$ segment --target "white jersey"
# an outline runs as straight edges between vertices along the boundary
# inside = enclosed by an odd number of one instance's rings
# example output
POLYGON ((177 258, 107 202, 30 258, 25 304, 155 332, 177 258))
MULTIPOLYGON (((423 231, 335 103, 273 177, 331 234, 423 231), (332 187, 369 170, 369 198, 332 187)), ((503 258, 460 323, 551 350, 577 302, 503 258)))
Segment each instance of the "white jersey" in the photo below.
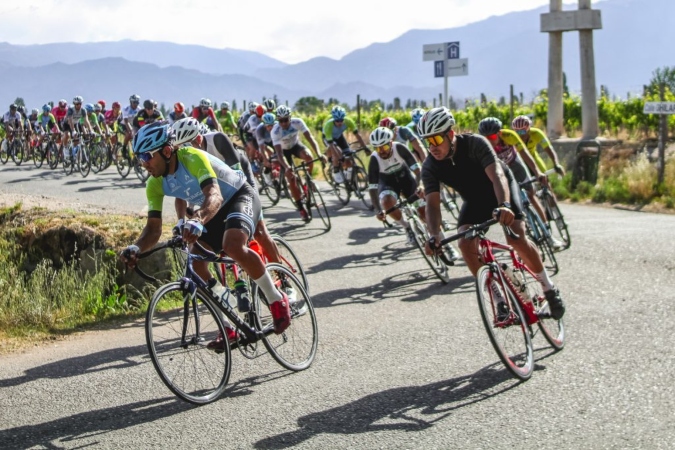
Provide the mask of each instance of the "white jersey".
POLYGON ((21 114, 17 111, 12 116, 9 111, 4 114, 3 119, 4 124, 11 126, 15 126, 16 123, 18 123, 22 122, 22 118, 21 114))
POLYGON ((243 128, 243 131, 248 133, 253 134, 258 126, 261 122, 261 120, 256 114, 252 114, 247 121, 243 128))
POLYGON ((283 150, 289 150, 297 144, 299 143, 300 133, 308 132, 309 130, 304 121, 299 118, 291 118, 289 127, 285 130, 281 127, 279 123, 276 123, 270 133, 272 138, 273 145, 280 145, 283 150))
POLYGON ((140 106, 135 109, 132 109, 130 105, 128 105, 122 109, 122 120, 128 119, 130 123, 131 122, 132 122, 135 117, 140 110, 141 110, 140 106))

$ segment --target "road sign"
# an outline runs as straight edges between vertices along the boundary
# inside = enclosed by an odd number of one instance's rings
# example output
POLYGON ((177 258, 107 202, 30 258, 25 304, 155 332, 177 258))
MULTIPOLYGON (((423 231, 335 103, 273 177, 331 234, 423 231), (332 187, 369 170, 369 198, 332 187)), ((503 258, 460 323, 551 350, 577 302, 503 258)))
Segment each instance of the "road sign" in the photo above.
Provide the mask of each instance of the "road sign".
POLYGON ((451 59, 447 60, 447 74, 449 77, 458 76, 464 76, 468 75, 468 58, 462 58, 460 59, 451 59))
POLYGON ((434 64, 434 76, 437 78, 446 76, 445 71, 445 61, 441 60, 439 61, 435 61, 434 64))
POLYGON ((423 61, 434 61, 443 60, 446 49, 447 43, 442 43, 438 44, 427 44, 423 45, 423 61))
POLYGON ((645 102, 644 106, 643 113, 648 114, 675 114, 675 102, 645 102))
POLYGON ((447 59, 459 59, 460 57, 460 45, 459 41, 455 41, 457 42, 451 42, 447 43, 447 59))

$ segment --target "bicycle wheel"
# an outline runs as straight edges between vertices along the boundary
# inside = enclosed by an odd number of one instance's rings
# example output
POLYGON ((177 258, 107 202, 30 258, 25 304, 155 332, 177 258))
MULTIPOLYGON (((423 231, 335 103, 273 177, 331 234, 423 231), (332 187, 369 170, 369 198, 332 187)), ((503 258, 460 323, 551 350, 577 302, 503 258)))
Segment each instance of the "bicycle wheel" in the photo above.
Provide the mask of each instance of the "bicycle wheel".
POLYGON ((133 163, 133 167, 136 174, 139 179, 144 184, 149 177, 149 173, 142 165, 139 160, 135 159, 134 159, 133 163))
POLYGON ((525 212, 527 219, 527 231, 528 235, 538 248, 545 269, 553 275, 557 274, 559 270, 559 267, 550 242, 551 236, 541 219, 534 210, 532 206, 528 205, 525 210, 525 212))
POLYGON ((17 138, 13 139, 13 144, 11 154, 12 159, 17 166, 21 165, 23 161, 24 155, 24 146, 22 142, 17 138))
POLYGON ((340 184, 335 181, 333 171, 332 165, 329 164, 325 165, 324 175, 328 183, 341 204, 344 205, 348 204, 350 197, 350 191, 346 188, 344 184, 340 184))
POLYGON ((10 155, 10 147, 11 143, 6 139, 3 139, 0 143, 0 161, 3 165, 7 163, 9 159, 10 155))
POLYGON ((59 154, 57 145, 53 141, 49 141, 47 145, 46 152, 46 157, 48 165, 53 171, 58 166, 59 160, 59 154))
POLYGON ((101 143, 97 143, 92 147, 91 158, 91 169, 94 173, 98 173, 103 170, 105 165, 106 153, 106 149, 101 143))
POLYGON ((278 184, 278 180, 274 180, 272 185, 267 184, 264 178, 264 175, 261 175, 259 178, 261 192, 263 192, 270 201, 273 207, 275 205, 279 202, 280 196, 280 188, 278 184))
POLYGON ((77 153, 77 159, 78 169, 82 177, 86 178, 90 172, 91 168, 91 164, 90 153, 88 146, 84 144, 80 144, 79 149, 77 153))
POLYGON ((373 211, 374 207, 371 200, 369 191, 368 186, 368 177, 367 173, 363 168, 359 166, 355 166, 354 169, 352 183, 356 188, 355 193, 365 206, 368 210, 373 211))
POLYGON ((63 168, 65 174, 68 175, 72 174, 74 167, 74 159, 72 155, 73 150, 71 144, 67 145, 69 146, 64 147, 63 152, 62 168, 63 168))
POLYGON ((121 177, 124 179, 129 175, 131 167, 131 162, 130 158, 123 145, 118 143, 115 147, 113 153, 116 168, 121 177))
POLYGON ((453 218, 457 221, 459 217, 459 208, 456 202, 456 194, 454 190, 443 184, 440 193, 441 201, 446 210, 451 214, 453 218))
POLYGON ((314 309, 310 298, 298 278, 292 274, 288 268, 280 264, 270 263, 266 267, 277 287, 289 296, 292 320, 290 326, 282 333, 278 335, 272 331, 273 323, 267 300, 263 292, 253 282, 252 289, 252 296, 259 328, 265 335, 262 341, 272 357, 281 365, 289 370, 298 371, 308 368, 315 357, 318 344, 318 329, 314 309))
POLYGON ((219 314, 211 303, 205 299, 205 294, 198 290, 193 300, 187 291, 181 290, 181 282, 173 282, 160 287, 155 293, 148 307, 145 325, 147 347, 154 366, 165 385, 178 397, 193 404, 205 404, 216 400, 223 392, 230 376, 231 364, 231 354, 229 346, 225 346, 220 354, 207 349, 207 344, 225 331, 224 326, 219 314))
POLYGON ((45 151, 42 145, 43 144, 38 144, 33 150, 32 158, 35 166, 36 168, 40 168, 43 164, 45 157, 46 152, 45 151))
POLYGON ((533 348, 528 325, 521 309, 511 290, 504 287, 500 279, 496 274, 499 269, 492 265, 484 265, 479 269, 476 279, 476 287, 479 306, 484 325, 495 350, 509 371, 522 380, 528 380, 533 372, 534 364, 533 348), (507 317, 501 320, 497 316, 497 303, 500 299, 506 303, 508 310, 507 317))
POLYGON ((296 254, 291 247, 289 243, 280 236, 276 235, 271 236, 277 247, 281 261, 280 263, 290 269, 295 276, 302 281, 303 286, 308 294, 310 291, 308 281, 304 268, 296 254))
POLYGON ((325 226, 328 232, 331 228, 330 217, 325 203, 320 192, 317 187, 314 181, 308 178, 307 181, 308 185, 306 203, 307 209, 311 217, 311 208, 314 207, 325 226))
POLYGON ((545 338, 555 350, 561 350, 565 344, 565 332, 563 319, 556 320, 551 317, 549 307, 544 294, 542 285, 531 273, 526 270, 519 270, 516 275, 520 284, 517 288, 522 298, 533 303, 534 311, 538 318, 538 326, 545 338))
POLYGON ((448 266, 442 261, 438 255, 427 255, 425 251, 425 245, 429 238, 425 225, 421 221, 417 216, 414 215, 408 219, 408 223, 412 230, 415 236, 415 242, 418 249, 419 249, 427 263, 437 277, 446 285, 449 281, 448 266))
POLYGON ((571 245, 571 239, 567 225, 555 199, 550 192, 547 191, 542 194, 542 201, 545 206, 552 236, 557 239, 561 240, 564 244, 564 249, 568 249, 571 245))

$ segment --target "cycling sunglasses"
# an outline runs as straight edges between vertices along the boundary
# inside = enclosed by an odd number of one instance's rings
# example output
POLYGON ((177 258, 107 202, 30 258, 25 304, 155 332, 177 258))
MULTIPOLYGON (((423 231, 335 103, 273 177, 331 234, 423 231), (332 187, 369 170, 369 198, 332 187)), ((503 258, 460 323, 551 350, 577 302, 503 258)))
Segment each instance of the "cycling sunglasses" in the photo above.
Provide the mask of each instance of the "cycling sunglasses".
POLYGON ((277 119, 279 123, 285 123, 289 121, 291 119, 287 118, 279 118, 277 119))
POLYGON ((143 163, 147 163, 154 157, 155 153, 156 153, 162 149, 164 147, 161 147, 149 152, 145 152, 137 155, 138 160, 143 163))
POLYGON ((516 130, 516 133, 519 135, 525 135, 530 131, 526 129, 519 129, 521 130, 516 130))
POLYGON ((429 146, 440 146, 445 140, 444 136, 440 135, 434 135, 424 138, 424 139, 429 146))
POLYGON ((376 147, 377 152, 381 154, 382 153, 388 153, 391 149, 392 148, 391 144, 384 144, 384 145, 376 147))
POLYGON ((495 133, 493 134, 484 136, 490 141, 494 141, 498 140, 499 136, 499 133, 495 133))

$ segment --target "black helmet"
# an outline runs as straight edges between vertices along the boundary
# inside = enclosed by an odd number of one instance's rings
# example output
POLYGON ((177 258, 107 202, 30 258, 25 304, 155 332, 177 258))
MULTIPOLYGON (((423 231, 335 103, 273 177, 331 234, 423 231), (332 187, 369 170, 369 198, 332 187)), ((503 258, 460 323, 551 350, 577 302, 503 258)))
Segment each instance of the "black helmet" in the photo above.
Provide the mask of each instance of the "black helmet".
POLYGON ((492 117, 487 117, 480 121, 478 128, 478 131, 481 135, 486 136, 492 135, 500 132, 502 128, 502 122, 498 118, 492 117))
POLYGON ((151 99, 145 99, 143 103, 143 107, 146 109, 154 109, 155 105, 153 100, 151 99))
POLYGON ((15 109, 15 110, 17 109, 17 105, 13 103, 12 104, 11 103, 9 107, 10 111, 11 109, 15 109))

